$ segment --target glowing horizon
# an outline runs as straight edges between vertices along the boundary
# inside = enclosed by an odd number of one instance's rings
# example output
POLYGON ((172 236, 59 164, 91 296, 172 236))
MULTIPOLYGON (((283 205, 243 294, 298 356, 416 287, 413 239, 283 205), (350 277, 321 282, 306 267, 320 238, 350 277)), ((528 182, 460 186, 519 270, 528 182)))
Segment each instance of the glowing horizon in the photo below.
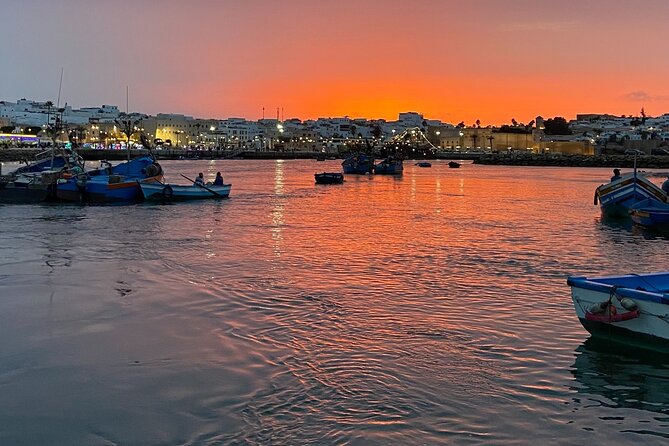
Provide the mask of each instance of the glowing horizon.
POLYGON ((5 12, 14 19, 4 24, 7 35, 17 36, 15 44, 0 49, 2 60, 12 61, 0 74, 0 100, 14 101, 20 98, 56 101, 61 67, 64 71, 61 101, 80 107, 114 103, 124 110, 126 86, 130 89, 130 110, 146 113, 180 113, 202 118, 241 117, 252 120, 275 116, 277 106, 286 118, 349 117, 394 120, 400 112, 414 111, 443 122, 490 125, 558 116, 573 119, 577 113, 606 113, 614 115, 637 115, 642 107, 651 117, 669 111, 669 95, 665 80, 669 70, 663 46, 669 37, 664 18, 669 15, 669 3, 663 0, 650 0, 638 8, 600 0, 585 3, 571 0, 549 5, 527 0, 480 0, 476 5, 446 0, 393 0, 341 1, 334 5, 304 0, 269 1, 249 0, 244 2, 197 0, 190 2, 147 0, 131 4, 128 0, 95 4, 82 0, 66 0, 59 2, 10 0, 5 12))

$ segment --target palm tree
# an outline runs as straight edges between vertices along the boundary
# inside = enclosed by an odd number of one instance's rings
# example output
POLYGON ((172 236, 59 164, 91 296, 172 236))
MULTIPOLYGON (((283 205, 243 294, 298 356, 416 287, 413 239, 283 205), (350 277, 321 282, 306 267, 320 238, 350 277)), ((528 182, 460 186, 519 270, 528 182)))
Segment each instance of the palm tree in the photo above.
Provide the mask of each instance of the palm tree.
POLYGON ((493 151, 493 145, 494 137, 492 136, 487 137, 488 140, 490 145, 491 151, 493 151))
POLYGON ((140 123, 142 119, 132 119, 131 116, 125 113, 121 113, 118 118, 114 121, 119 127, 122 133, 124 133, 127 139, 127 160, 130 161, 130 140, 132 135, 138 131, 137 127, 140 123))
POLYGON ((50 111, 53 106, 53 102, 49 100, 48 102, 47 100, 45 104, 47 108, 47 127, 50 123, 50 111))
POLYGON ((476 150, 477 146, 477 141, 479 137, 477 133, 473 133, 471 136, 471 138, 473 142, 473 149, 476 150))

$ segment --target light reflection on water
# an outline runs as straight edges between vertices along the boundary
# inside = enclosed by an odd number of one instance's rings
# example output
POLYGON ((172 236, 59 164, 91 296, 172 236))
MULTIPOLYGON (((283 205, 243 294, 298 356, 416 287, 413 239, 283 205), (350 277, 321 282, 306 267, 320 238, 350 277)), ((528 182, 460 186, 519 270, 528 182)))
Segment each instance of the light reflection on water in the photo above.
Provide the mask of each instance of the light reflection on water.
POLYGON ((525 444, 542 439, 554 444, 643 442, 662 445, 668 432, 667 360, 646 358, 593 344, 574 316, 566 276, 666 270, 666 237, 619 222, 603 221, 591 199, 595 187, 609 177, 608 169, 532 168, 463 165, 459 170, 437 161, 430 170, 407 165, 403 177, 347 176, 344 185, 322 186, 313 184, 313 172, 340 169, 338 161, 232 161, 163 162, 169 181, 180 182, 180 174, 220 171, 233 186, 231 200, 167 205, 144 204, 124 207, 36 206, 0 206, 0 364, 0 444, 424 444, 525 444))

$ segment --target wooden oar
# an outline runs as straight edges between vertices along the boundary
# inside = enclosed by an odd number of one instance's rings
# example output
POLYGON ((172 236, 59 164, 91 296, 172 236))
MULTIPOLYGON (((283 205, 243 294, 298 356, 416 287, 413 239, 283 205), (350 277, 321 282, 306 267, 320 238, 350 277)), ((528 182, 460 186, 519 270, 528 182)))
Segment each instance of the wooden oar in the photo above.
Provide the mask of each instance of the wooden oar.
POLYGON ((182 174, 180 174, 181 176, 190 181, 194 184, 204 189, 221 198, 225 198, 224 196, 212 190, 204 185, 200 184, 193 180, 182 174))

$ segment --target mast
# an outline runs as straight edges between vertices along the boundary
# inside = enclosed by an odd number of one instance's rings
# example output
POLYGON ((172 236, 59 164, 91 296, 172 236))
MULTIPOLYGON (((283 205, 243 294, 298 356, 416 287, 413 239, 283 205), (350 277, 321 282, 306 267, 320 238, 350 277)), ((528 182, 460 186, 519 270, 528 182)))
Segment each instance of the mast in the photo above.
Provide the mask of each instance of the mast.
MULTIPOLYGON (((126 86, 126 112, 128 119, 128 121, 130 121, 129 108, 129 86, 126 86)), ((130 134, 126 135, 128 139, 127 142, 127 152, 128 170, 128 174, 130 171, 130 164, 129 166, 130 158, 130 134)), ((128 129, 128 131, 132 131, 132 129, 128 129)))
MULTIPOLYGON (((61 67, 61 70, 59 86, 57 104, 56 111, 58 112, 59 108, 59 104, 61 95, 63 75, 64 67, 61 67)), ((51 165, 50 169, 53 170, 54 165, 55 151, 55 140, 57 136, 53 137, 54 146, 51 151, 51 165)), ((57 132, 58 126, 54 126, 53 132, 57 132)), ((50 125, 47 121, 47 129, 49 125, 50 125)), ((61 114, 61 118, 62 120, 62 116, 61 114)), ((58 117, 55 118, 58 119, 58 117)))

